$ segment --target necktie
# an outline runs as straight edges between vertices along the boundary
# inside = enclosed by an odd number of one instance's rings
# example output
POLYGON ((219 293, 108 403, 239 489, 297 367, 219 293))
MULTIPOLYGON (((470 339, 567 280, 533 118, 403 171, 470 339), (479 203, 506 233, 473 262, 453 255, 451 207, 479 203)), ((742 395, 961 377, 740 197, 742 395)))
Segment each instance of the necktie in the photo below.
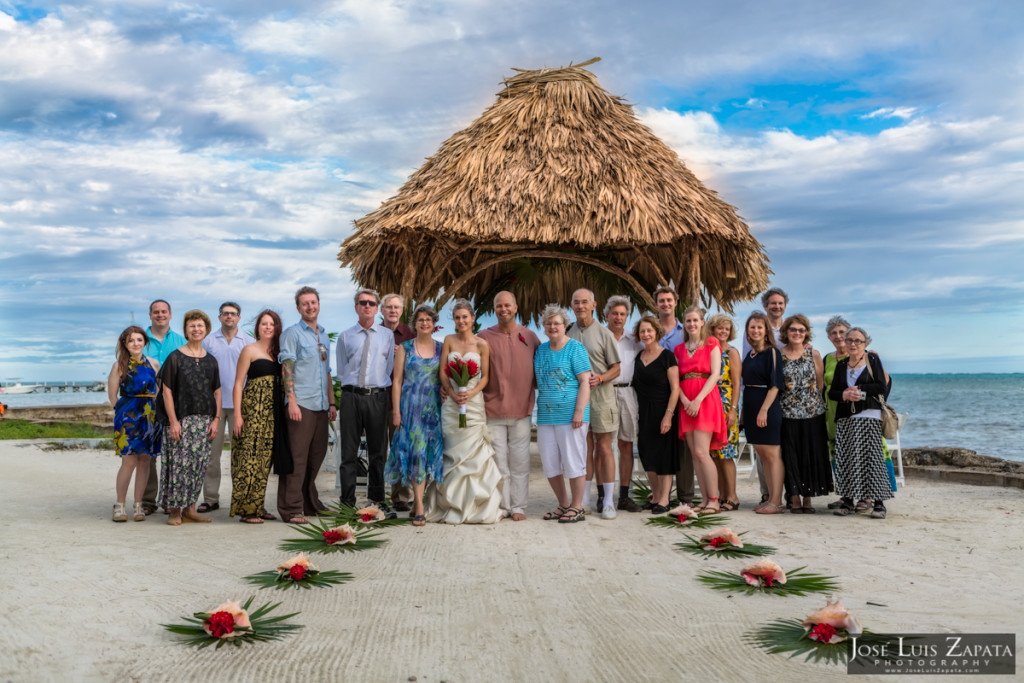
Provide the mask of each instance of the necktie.
POLYGON ((359 386, 366 387, 368 381, 370 342, 370 329, 363 329, 364 339, 358 377, 359 386))

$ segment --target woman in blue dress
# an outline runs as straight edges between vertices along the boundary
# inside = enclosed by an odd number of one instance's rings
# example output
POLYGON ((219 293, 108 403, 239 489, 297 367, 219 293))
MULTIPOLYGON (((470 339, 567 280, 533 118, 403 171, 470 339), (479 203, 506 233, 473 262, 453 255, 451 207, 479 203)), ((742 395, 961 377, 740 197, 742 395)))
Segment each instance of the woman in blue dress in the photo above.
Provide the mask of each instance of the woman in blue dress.
POLYGON ((141 503, 148 479, 151 459, 160 454, 162 442, 162 427, 156 419, 154 407, 157 390, 157 373, 160 365, 153 359, 143 356, 142 352, 148 341, 145 331, 138 326, 130 326, 120 334, 117 346, 117 361, 113 364, 108 379, 108 397, 114 408, 114 446, 121 458, 121 465, 116 478, 116 501, 113 507, 112 519, 116 522, 127 522, 125 501, 131 477, 135 473, 133 517, 134 521, 144 521, 146 517, 141 503))
POLYGON ((442 344, 431 337, 439 316, 430 306, 420 305, 413 313, 414 328, 418 336, 397 346, 394 363, 394 383, 402 388, 392 392, 393 423, 396 428, 385 469, 385 484, 412 487, 414 496, 412 516, 414 526, 424 526, 426 522, 424 507, 424 492, 428 479, 440 484, 443 479, 443 437, 441 426, 440 364, 442 344))

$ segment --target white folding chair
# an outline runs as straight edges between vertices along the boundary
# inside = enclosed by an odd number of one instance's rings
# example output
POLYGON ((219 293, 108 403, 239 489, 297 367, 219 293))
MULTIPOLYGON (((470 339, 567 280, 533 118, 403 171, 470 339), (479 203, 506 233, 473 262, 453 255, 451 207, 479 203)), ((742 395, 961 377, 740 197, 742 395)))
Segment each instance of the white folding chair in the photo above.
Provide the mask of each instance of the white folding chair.
POLYGON ((902 457, 901 434, 909 417, 909 413, 902 413, 898 415, 898 430, 895 439, 892 441, 888 440, 890 454, 896 465, 895 475, 898 487, 903 488, 905 484, 904 470, 903 466, 902 457), (895 447, 891 444, 895 441, 895 447))

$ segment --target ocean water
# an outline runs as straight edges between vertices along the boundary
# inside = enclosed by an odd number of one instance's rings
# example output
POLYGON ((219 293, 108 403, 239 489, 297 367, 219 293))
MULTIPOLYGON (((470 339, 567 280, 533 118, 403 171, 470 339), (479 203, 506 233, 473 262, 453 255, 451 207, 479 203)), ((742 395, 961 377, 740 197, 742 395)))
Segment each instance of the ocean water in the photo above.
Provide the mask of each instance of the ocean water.
POLYGON ((1024 462, 1024 374, 894 374, 890 403, 901 413, 910 413, 901 438, 903 447, 953 446, 971 449, 981 454, 1024 462))
MULTIPOLYGON (((890 402, 901 413, 910 413, 901 438, 903 447, 944 446, 964 447, 986 455, 1024 462, 1024 374, 894 374, 890 402)), ((104 403, 107 394, 98 392, 73 392, 17 395, 0 394, 0 400, 12 407, 104 403)))

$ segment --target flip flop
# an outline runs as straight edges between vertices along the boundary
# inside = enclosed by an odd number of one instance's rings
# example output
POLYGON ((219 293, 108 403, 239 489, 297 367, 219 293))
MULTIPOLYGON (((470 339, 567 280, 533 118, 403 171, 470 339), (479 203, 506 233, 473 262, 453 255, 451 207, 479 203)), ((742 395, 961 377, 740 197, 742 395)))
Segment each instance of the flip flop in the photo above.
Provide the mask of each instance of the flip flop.
POLYGON ((209 503, 205 502, 197 507, 197 513, 207 513, 213 511, 219 510, 219 503, 209 503))
POLYGON ((244 516, 239 519, 240 523, 253 524, 263 524, 264 520, 258 516, 244 516))

